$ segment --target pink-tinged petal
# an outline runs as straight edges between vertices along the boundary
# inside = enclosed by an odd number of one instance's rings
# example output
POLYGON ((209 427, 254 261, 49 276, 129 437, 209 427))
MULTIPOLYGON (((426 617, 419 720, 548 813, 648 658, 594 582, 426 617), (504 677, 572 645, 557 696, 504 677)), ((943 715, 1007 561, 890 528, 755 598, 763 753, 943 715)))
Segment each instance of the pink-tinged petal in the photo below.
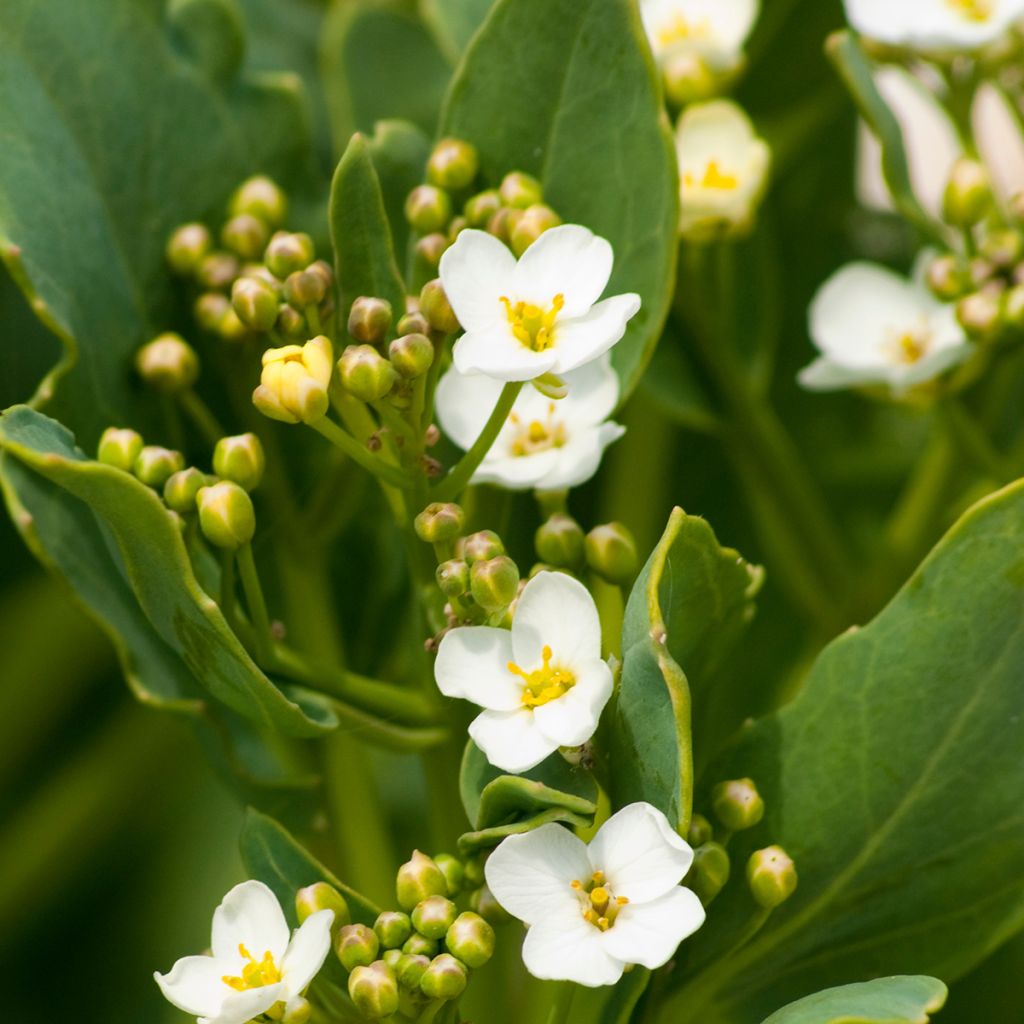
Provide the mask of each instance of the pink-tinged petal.
POLYGON ((522 681, 507 669, 512 657, 511 636, 509 630, 480 626, 456 628, 446 633, 440 644, 435 665, 435 677, 439 688, 446 696, 469 700, 484 708, 502 712, 519 710, 522 706, 522 681))
POLYGON ((541 667, 543 647, 550 646, 553 654, 552 665, 563 665, 575 673, 575 666, 600 658, 601 648, 600 623, 595 603, 588 590, 578 581, 562 573, 540 572, 526 585, 517 604, 512 627, 512 642, 515 661, 525 671, 529 672, 541 667))
POLYGON ((552 350, 558 355, 554 373, 561 374, 574 370, 605 354, 624 337, 628 322, 640 310, 641 302, 639 295, 628 293, 606 299, 596 304, 585 314, 572 319, 561 319, 556 323, 555 342, 552 350))
POLYGON ((180 1010, 196 1016, 216 1014, 231 990, 223 981, 224 976, 234 974, 231 965, 209 956, 190 956, 178 960, 166 975, 156 973, 154 977, 165 998, 180 1010))
POLYGON ((550 308, 555 295, 563 295, 562 316, 569 318, 582 316, 594 305, 603 293, 611 274, 614 260, 611 244, 581 225, 567 224, 546 231, 526 250, 516 267, 516 299, 526 301, 545 309, 550 308))
POLYGON ((507 318, 501 297, 510 298, 514 283, 516 263, 514 255, 502 242, 487 232, 472 229, 461 232, 453 245, 444 252, 439 265, 439 274, 447 297, 463 329, 468 332, 485 331, 507 318))
POLYGON ((588 987, 598 987, 616 984, 624 971, 624 963, 611 955, 604 946, 600 930, 584 920, 578 907, 572 917, 546 920, 530 928, 524 942, 522 954, 525 966, 531 974, 540 979, 570 981, 588 987))
POLYGON ((628 904, 622 907, 613 925, 603 936, 604 950, 612 956, 627 963, 636 964, 652 969, 662 966, 673 956, 680 943, 704 924, 705 911, 698 897, 689 889, 677 887, 653 901, 641 904, 628 904))
POLYGON ((533 712, 537 726, 546 737, 560 746, 580 746, 594 735, 602 712, 612 694, 613 680, 611 671, 607 664, 600 660, 595 660, 582 666, 577 672, 575 685, 562 696, 536 708, 533 712))
POLYGON ((214 913, 211 945, 214 957, 231 961, 239 960, 239 945, 244 946, 259 961, 268 950, 276 962, 280 962, 288 946, 289 930, 283 911, 274 893, 262 882, 251 880, 235 886, 224 898, 214 913))
POLYGON ((331 929, 334 919, 334 911, 323 910, 310 915, 296 931, 281 964, 282 979, 286 986, 290 997, 302 994, 321 968, 331 948, 331 929))
POLYGON ((506 712, 485 710, 469 725, 468 733, 492 765, 506 772, 517 774, 530 770, 556 750, 558 745, 547 739, 536 726, 533 712, 527 709, 506 712))

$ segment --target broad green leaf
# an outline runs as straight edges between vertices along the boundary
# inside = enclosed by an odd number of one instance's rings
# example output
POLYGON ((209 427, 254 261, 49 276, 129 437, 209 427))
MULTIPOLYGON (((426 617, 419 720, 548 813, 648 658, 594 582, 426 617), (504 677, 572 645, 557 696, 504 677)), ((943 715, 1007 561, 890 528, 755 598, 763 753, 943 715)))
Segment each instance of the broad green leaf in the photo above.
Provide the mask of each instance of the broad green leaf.
POLYGON ((580 223, 609 239, 615 250, 615 267, 606 293, 638 292, 644 305, 613 352, 613 361, 627 395, 638 380, 658 338, 667 313, 674 282, 678 210, 678 183, 674 147, 647 44, 633 0, 499 0, 468 50, 452 84, 442 118, 442 133, 467 139, 479 147, 483 177, 496 184, 510 170, 524 170, 542 179, 546 200, 566 221, 580 223))
MULTIPOLYGON (((702 971, 671 1003, 680 1023, 712 1016, 724 1024, 747 1021, 813 989, 894 971, 957 979, 1024 925, 1024 824, 1020 796, 1024 789, 1024 695, 1020 682, 1024 666, 1024 484, 1017 483, 982 501, 965 514, 890 604, 868 626, 843 634, 821 654, 795 701, 751 727, 736 748, 709 773, 709 780, 747 776, 755 779, 768 807, 762 824, 734 837, 729 851, 738 866, 756 848, 779 842, 796 861, 800 886, 746 946, 702 971)), ((726 886, 694 951, 693 970, 733 944, 755 910, 743 884, 726 886)))
POLYGON ((926 1024, 932 1014, 943 1007, 947 994, 946 986, 938 979, 922 976, 900 976, 875 979, 869 982, 852 984, 820 992, 802 999, 772 1014, 762 1024, 926 1024))
POLYGON ((458 848, 462 857, 469 857, 479 852, 490 849, 498 845, 509 836, 532 831, 546 824, 557 823, 566 824, 575 829, 585 829, 593 825, 593 815, 582 815, 563 807, 557 807, 520 818, 505 824, 468 832, 459 837, 458 848))
POLYGON ((378 121, 373 135, 368 141, 372 161, 378 175, 385 209, 390 227, 397 261, 400 267, 404 267, 409 246, 410 230, 403 209, 409 192, 422 182, 426 163, 430 152, 430 143, 425 133, 411 123, 398 120, 378 121))
POLYGON ((456 62, 470 42, 473 36, 483 23, 494 4, 494 0, 420 0, 419 5, 424 20, 432 29, 442 48, 456 62))

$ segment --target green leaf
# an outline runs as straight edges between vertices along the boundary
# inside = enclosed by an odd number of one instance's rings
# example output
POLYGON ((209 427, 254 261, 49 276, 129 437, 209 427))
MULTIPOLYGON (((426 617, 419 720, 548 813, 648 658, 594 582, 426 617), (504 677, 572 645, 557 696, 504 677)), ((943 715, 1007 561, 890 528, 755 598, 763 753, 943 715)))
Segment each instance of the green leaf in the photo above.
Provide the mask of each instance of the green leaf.
POLYGON ((682 347, 681 339, 668 331, 656 349, 639 385, 642 396, 656 404, 662 414, 686 429, 705 434, 716 434, 721 425, 719 418, 697 377, 688 353, 682 347))
POLYGON ((490 849, 498 845, 509 836, 532 831, 546 824, 557 823, 569 825, 572 829, 585 829, 593 824, 593 815, 581 815, 563 807, 556 807, 549 810, 530 815, 502 825, 465 833, 458 839, 458 848, 461 855, 467 858, 482 851, 490 849))
POLYGON ((946 986, 937 979, 921 976, 900 976, 883 978, 826 990, 804 998, 772 1014, 762 1024, 926 1024, 930 1014, 942 1008, 947 996, 946 986))
POLYGON ((410 229, 403 209, 409 192, 423 181, 425 167, 430 151, 430 142, 425 133, 411 123, 398 120, 378 121, 373 135, 368 141, 372 161, 378 175, 385 209, 390 227, 397 261, 401 267, 405 265, 405 255, 409 249, 410 229))
POLYGON ((423 19, 433 31, 445 53, 456 62, 470 42, 473 36, 483 23, 494 4, 494 0, 420 0, 419 5, 423 19))
MULTIPOLYGON (((681 1023, 713 1016, 724 1023, 747 1021, 815 988, 893 971, 958 979, 1024 925, 1024 758, 1024 695, 1020 682, 1024 666, 1024 484, 1017 483, 982 501, 965 514, 890 604, 868 626, 847 632, 824 650, 794 702, 751 727, 733 752, 709 773, 708 782, 748 775, 756 781, 768 808, 760 826, 732 838, 733 865, 741 865, 753 849, 779 842, 796 861, 799 888, 746 946, 702 971, 672 1002, 681 1023)), ((694 952, 694 972, 748 928, 754 906, 743 884, 726 886, 694 952)))
POLYGON ((612 355, 626 395, 635 385, 657 341, 668 310, 674 283, 677 246, 678 184, 674 146, 648 48, 633 0, 499 0, 468 50, 452 84, 442 118, 442 133, 467 139, 479 147, 483 176, 495 184, 510 170, 524 170, 542 179, 546 200, 567 221, 583 224, 611 241, 616 262, 607 293, 638 292, 644 304, 612 355))

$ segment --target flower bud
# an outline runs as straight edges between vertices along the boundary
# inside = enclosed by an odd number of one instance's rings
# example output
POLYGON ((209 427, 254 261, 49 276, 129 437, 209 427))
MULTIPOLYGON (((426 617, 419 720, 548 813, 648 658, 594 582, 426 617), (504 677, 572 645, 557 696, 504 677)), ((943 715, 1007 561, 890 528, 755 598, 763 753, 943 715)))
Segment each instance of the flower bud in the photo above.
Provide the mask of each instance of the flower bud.
POLYGON ((999 328, 1003 311, 1003 295, 983 290, 972 293, 964 297, 957 303, 956 310, 957 318, 964 330, 975 339, 986 339, 992 337, 999 328))
POLYGON ((511 231, 522 214, 522 210, 510 207, 504 206, 495 212, 487 223, 486 230, 504 243, 509 244, 511 231))
POLYGON ((183 515, 195 512, 198 492, 209 483, 207 476, 195 467, 190 467, 172 474, 164 484, 163 493, 164 502, 171 510, 183 515))
POLYGON ((292 345, 267 350, 262 357, 263 367, 260 384, 253 393, 253 402, 261 412, 271 418, 290 423, 303 422, 312 423, 326 415, 329 403, 327 391, 332 373, 332 348, 329 340, 321 335, 307 342, 304 346, 292 345))
POLYGON ((464 863, 465 883, 475 889, 485 884, 485 877, 484 862, 486 858, 482 854, 475 857, 472 857, 464 863))
POLYGON ((178 227, 169 238, 165 251, 168 263, 176 274, 186 276, 195 272, 200 262, 209 251, 212 244, 212 237, 207 227, 200 223, 190 223, 178 227))
POLYGON ((500 924, 508 921, 511 917, 498 902, 487 885, 482 885, 472 893, 470 900, 471 909, 492 924, 500 924))
POLYGON ((142 483, 155 488, 162 488, 173 474, 185 468, 184 457, 180 452, 157 446, 145 446, 140 451, 133 465, 133 472, 142 483))
POLYGON ((231 253, 223 251, 215 251, 206 255, 198 264, 195 273, 196 280, 202 288, 212 290, 227 290, 240 272, 240 264, 237 258, 231 253))
POLYGON ((535 549, 540 560, 554 566, 572 569, 577 569, 582 565, 585 557, 585 536, 579 524, 570 516, 562 514, 555 514, 539 527, 535 535, 535 549))
POLYGON ((748 883, 755 900, 765 909, 772 909, 783 903, 796 890, 798 878, 794 863, 782 847, 776 845, 757 851, 751 855, 747 865, 746 874, 748 883))
POLYGON ((202 329, 210 333, 218 333, 221 321, 227 312, 231 310, 231 302, 226 296, 219 292, 211 291, 202 293, 196 300, 193 309, 193 313, 197 322, 202 329))
POLYGON ((327 288, 324 275, 308 268, 304 270, 295 271, 286 278, 284 285, 284 295, 288 302, 297 309, 304 309, 309 306, 318 306, 324 299, 327 293, 327 288))
MULTIPOLYGON (((412 925, 418 933, 429 939, 436 940, 442 939, 455 920, 458 912, 454 903, 442 895, 433 895, 419 902, 411 913, 412 925)), ((448 884, 445 880, 445 892, 448 884)))
POLYGON ((449 237, 441 232, 433 232, 417 240, 415 247, 416 255, 423 265, 435 271, 438 267, 442 256, 451 244, 449 237))
POLYGON ((1006 292, 1004 300, 1004 317, 1007 324, 1018 331, 1024 329, 1024 284, 1016 284, 1006 292))
POLYGON ((382 961, 376 961, 370 966, 357 966, 350 975, 348 982, 349 995, 357 1011, 367 1019, 377 1020, 392 1016, 397 1012, 399 1005, 399 998, 397 981, 391 968, 382 961))
POLYGON ((437 954, 439 946, 437 941, 429 939, 415 931, 403 945, 402 950, 403 954, 426 957, 431 958, 437 954))
POLYGON ((221 241, 225 248, 245 261, 254 261, 259 259, 267 246, 269 238, 269 229, 264 221, 247 212, 236 216, 226 222, 221 231, 221 241))
POLYGON ((421 291, 419 299, 420 311, 432 328, 446 334, 452 334, 460 329, 459 323, 444 291, 440 279, 434 279, 426 284, 421 291))
POLYGON ((935 259, 929 265, 926 272, 926 280, 929 288, 936 297, 945 302, 953 301, 961 296, 969 283, 968 277, 961 268, 956 257, 950 254, 946 254, 935 259))
POLYGON ((294 233, 279 231, 274 234, 267 247, 264 256, 264 261, 269 270, 280 280, 284 280, 293 272, 305 269, 313 261, 315 254, 312 239, 306 233, 294 233))
POLYGON ((1019 262, 1024 255, 1024 240, 1019 232, 1011 229, 991 230, 983 240, 980 246, 980 254, 996 267, 1005 270, 1019 262))
POLYGON ((292 996, 289 1000, 281 1020, 283 1024, 308 1024, 312 1017, 312 1004, 302 996, 292 996))
POLYGON ((415 517, 414 528, 419 539, 426 543, 435 544, 450 543, 460 536, 465 526, 465 514, 460 505, 453 503, 432 503, 415 517))
POLYGON ((692 52, 681 52, 669 58, 664 65, 663 79, 666 96, 673 105, 681 107, 711 98, 718 91, 720 83, 719 78, 700 55, 692 52))
POLYGON ((450 953, 472 969, 479 968, 488 962, 493 955, 495 946, 495 934, 491 925, 478 914, 471 912, 464 912, 458 916, 446 933, 445 944, 450 953))
POLYGON ((132 429, 111 427, 103 432, 98 445, 97 460, 103 464, 112 466, 127 472, 132 472, 136 461, 143 448, 144 442, 142 436, 132 429))
MULTIPOLYGON (((401 866, 397 874, 396 885, 396 895, 399 906, 408 912, 413 910, 418 904, 432 896, 445 896, 447 892, 447 882, 443 873, 432 859, 417 850, 413 854, 410 860, 401 866)), ((414 950, 405 952, 418 952, 414 950)))
POLYGON ((447 238, 450 243, 454 243, 457 239, 459 234, 469 227, 468 220, 463 216, 456 216, 451 221, 448 228, 447 238))
POLYGON ((510 239, 511 247, 516 256, 522 256, 526 249, 546 231, 562 223, 561 218, 548 206, 541 204, 536 204, 527 208, 516 221, 510 232, 510 239))
POLYGON ((415 954, 403 954, 395 969, 399 984, 402 988, 418 990, 422 976, 430 965, 431 960, 428 956, 415 954))
POLYGON ((386 965, 394 972, 397 968, 398 964, 405 955, 400 948, 393 948, 385 951, 381 958, 386 965))
POLYGON ((474 600, 487 612, 494 613, 506 608, 516 597, 520 576, 516 563, 506 555, 501 555, 491 559, 475 561, 471 567, 471 590, 474 600))
POLYGON ((421 992, 430 998, 449 1001, 459 998, 465 990, 468 980, 466 969, 455 957, 445 953, 435 957, 420 980, 421 992))
POLYGON ((281 303, 278 307, 276 324, 275 325, 278 332, 282 337, 296 343, 303 343, 309 333, 308 325, 305 316, 299 311, 287 303, 281 303))
POLYGON ((287 197, 277 184, 264 175, 257 175, 249 178, 236 189, 229 202, 229 211, 232 216, 249 214, 259 218, 272 228, 278 227, 286 217, 288 204, 287 197))
POLYGON ((214 472, 221 478, 234 482, 248 491, 252 491, 262 480, 265 467, 265 456, 262 444, 257 436, 251 433, 221 438, 214 448, 213 463, 214 472))
POLYGON ((490 189, 472 196, 466 203, 464 209, 464 215, 469 226, 475 228, 484 228, 491 218, 502 206, 502 201, 500 193, 497 189, 490 189))
POLYGON ((495 532, 483 529, 464 538, 461 555, 471 564, 477 561, 483 561, 495 558, 505 553, 505 548, 500 538, 495 532))
POLYGON ((637 571, 638 559, 635 543, 631 533, 625 526, 619 523, 611 523, 597 526, 587 534, 585 541, 585 550, 587 563, 592 570, 611 584, 624 585, 632 581, 637 571))
POLYGON ((511 172, 502 180, 499 191, 502 201, 508 206, 524 210, 533 205, 543 203, 543 191, 540 182, 535 178, 523 172, 511 172))
POLYGON ((274 328, 278 318, 279 298, 274 288, 259 278, 244 276, 236 280, 232 287, 231 305, 241 322, 256 331, 267 332, 274 328))
POLYGON ((451 898, 457 896, 461 889, 463 884, 465 873, 462 862, 451 854, 439 853, 432 858, 445 876, 448 888, 447 895, 451 898))
POLYGON ((427 178, 430 183, 445 189, 460 190, 471 185, 478 172, 479 160, 476 148, 469 143, 455 138, 444 138, 435 145, 427 164, 427 178))
POLYGON ((531 381, 532 387, 542 395, 555 401, 560 401, 569 394, 569 386, 563 378, 553 373, 549 372, 540 375, 531 381))
POLYGON ((724 847, 715 842, 706 842, 695 849, 693 864, 683 883, 695 892, 705 906, 711 903, 728 881, 731 873, 731 864, 729 856, 724 847))
POLYGON ((352 305, 348 321, 348 334, 359 342, 374 345, 381 344, 386 338, 391 326, 393 318, 392 306, 386 299, 362 296, 355 299, 352 305))
POLYGON ((434 359, 434 348, 429 338, 422 334, 407 334, 392 341, 389 348, 389 360, 401 376, 407 379, 415 379, 426 373, 434 359))
POLYGON ((295 899, 296 915, 300 925, 315 913, 324 910, 333 910, 334 916, 331 931, 335 941, 342 928, 350 924, 351 918, 350 909, 343 895, 331 885, 321 881, 298 890, 295 899))
POLYGON ((412 933, 412 925, 407 914, 395 911, 386 911, 379 915, 374 926, 374 931, 383 949, 388 950, 397 950, 408 940, 412 933))
POLYGON ((983 164, 971 158, 961 157, 954 164, 944 195, 944 213, 947 220, 956 227, 968 228, 978 223, 988 212, 992 203, 992 194, 989 176, 983 164))
POLYGON ((199 360, 191 346, 177 333, 168 332, 160 335, 138 350, 135 361, 136 369, 144 381, 159 390, 171 394, 190 389, 199 375, 199 360))
MULTIPOLYGON (((470 572, 468 564, 464 560, 452 559, 440 564, 436 571, 436 580, 440 589, 445 596, 451 598, 463 597, 470 590, 470 572)), ((448 875, 443 866, 438 862, 443 871, 448 875)))
POLYGON ((197 497, 200 527, 207 540, 217 547, 227 550, 235 550, 250 542, 255 532, 255 514, 251 499, 246 491, 236 484, 229 481, 222 481, 199 490, 197 497))
POLYGON ((376 349, 369 345, 350 345, 344 351, 338 362, 338 369, 342 385, 347 392, 363 402, 373 402, 382 398, 391 391, 397 379, 397 375, 393 366, 378 353, 376 349))
POLYGON ((313 262, 307 269, 308 272, 317 276, 323 281, 325 295, 330 295, 333 291, 335 284, 335 277, 333 268, 330 263, 325 260, 320 259, 313 262))
POLYGON ((726 781, 716 786, 712 793, 712 807, 717 818, 728 830, 739 831, 753 827, 763 819, 765 808, 764 803, 753 781, 747 777, 742 779, 726 781))
POLYGON ((217 327, 217 332, 221 339, 228 343, 239 343, 247 339, 250 335, 250 329, 243 323, 229 303, 227 308, 217 327))
POLYGON ((418 311, 405 313, 398 321, 396 328, 397 334, 400 336, 417 333, 426 335, 430 330, 430 326, 425 317, 418 311))
POLYGON ((335 941, 335 953, 346 970, 353 971, 356 967, 367 966, 376 960, 380 945, 378 937, 373 930, 363 924, 347 924, 338 931, 335 941))
POLYGON ((452 205, 450 197, 446 191, 433 185, 422 185, 413 189, 408 195, 405 205, 405 214, 408 222, 417 233, 424 234, 441 231, 446 227, 452 216, 452 205))
POLYGON ((690 846, 695 849, 712 840, 713 836, 713 829, 707 818, 699 814, 693 814, 690 823, 687 834, 686 839, 690 846))

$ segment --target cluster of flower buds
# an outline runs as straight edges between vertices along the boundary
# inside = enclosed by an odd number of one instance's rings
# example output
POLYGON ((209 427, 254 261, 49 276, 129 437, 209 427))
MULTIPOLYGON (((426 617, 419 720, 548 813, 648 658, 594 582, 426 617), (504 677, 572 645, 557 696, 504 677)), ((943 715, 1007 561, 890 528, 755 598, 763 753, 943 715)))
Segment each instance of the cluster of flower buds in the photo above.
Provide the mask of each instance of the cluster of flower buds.
POLYGON ((562 223, 558 214, 545 203, 541 183, 534 177, 521 171, 507 173, 498 186, 475 192, 479 176, 479 156, 472 145, 459 139, 447 138, 437 143, 427 164, 427 182, 415 188, 407 197, 405 211, 409 224, 420 237, 416 244, 417 259, 421 269, 435 271, 442 256, 463 229, 470 228, 484 230, 499 238, 519 256, 545 231, 562 223))
POLYGON ((631 584, 637 572, 638 556, 633 536, 623 524, 615 522, 598 525, 585 535, 577 521, 565 513, 554 513, 540 526, 535 535, 535 548, 539 561, 531 571, 531 577, 541 571, 555 569, 579 575, 585 568, 611 585, 624 586, 631 584))

